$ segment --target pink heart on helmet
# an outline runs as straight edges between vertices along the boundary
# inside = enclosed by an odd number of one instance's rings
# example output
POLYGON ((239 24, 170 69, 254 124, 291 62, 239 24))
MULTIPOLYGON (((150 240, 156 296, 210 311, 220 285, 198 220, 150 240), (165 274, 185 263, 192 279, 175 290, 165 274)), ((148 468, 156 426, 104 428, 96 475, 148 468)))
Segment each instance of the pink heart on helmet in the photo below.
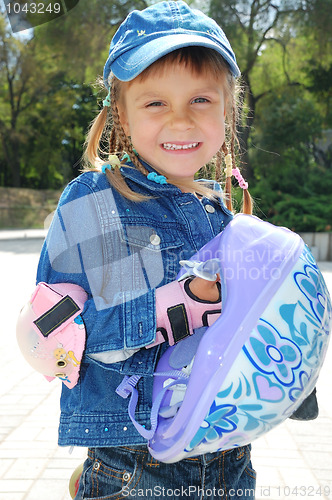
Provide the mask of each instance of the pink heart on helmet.
POLYGON ((270 381, 270 379, 256 372, 253 376, 254 385, 257 397, 259 400, 271 402, 277 402, 281 401, 284 397, 285 393, 281 386, 270 381))

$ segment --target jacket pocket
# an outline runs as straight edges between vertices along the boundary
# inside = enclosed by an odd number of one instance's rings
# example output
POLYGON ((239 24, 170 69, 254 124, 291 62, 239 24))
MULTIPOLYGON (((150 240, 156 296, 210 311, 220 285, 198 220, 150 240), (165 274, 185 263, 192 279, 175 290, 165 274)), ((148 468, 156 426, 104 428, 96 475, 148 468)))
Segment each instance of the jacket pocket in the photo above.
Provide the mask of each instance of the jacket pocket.
POLYGON ((120 234, 122 244, 125 244, 128 255, 132 256, 135 267, 139 271, 143 270, 146 282, 150 288, 155 288, 174 279, 179 271, 179 267, 178 263, 181 257, 181 250, 184 245, 183 237, 176 223, 170 223, 163 225, 156 223, 152 225, 143 225, 132 223, 126 224, 120 234))

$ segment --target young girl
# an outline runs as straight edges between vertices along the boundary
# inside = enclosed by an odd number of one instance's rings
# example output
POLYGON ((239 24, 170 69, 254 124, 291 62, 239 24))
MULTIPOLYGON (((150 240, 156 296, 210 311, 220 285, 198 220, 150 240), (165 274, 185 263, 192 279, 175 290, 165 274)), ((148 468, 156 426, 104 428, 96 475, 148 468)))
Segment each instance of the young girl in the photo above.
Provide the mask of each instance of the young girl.
POLYGON ((132 11, 113 37, 103 78, 108 92, 101 111, 91 126, 86 145, 86 158, 92 167, 70 183, 63 193, 41 254, 37 282, 77 284, 89 295, 82 314, 87 336, 77 384, 72 389, 63 384, 59 433, 59 445, 88 446, 88 452, 76 499, 155 497, 180 498, 254 498, 255 472, 251 467, 249 446, 188 459, 172 464, 161 463, 152 458, 147 449, 146 442, 132 425, 127 412, 128 402, 114 392, 125 375, 142 374, 138 387, 140 396, 136 416, 141 424, 149 426, 154 368, 162 352, 201 325, 195 314, 195 306, 213 310, 220 301, 219 283, 196 278, 189 280, 186 290, 175 280, 180 268, 179 261, 187 259, 221 231, 232 218, 231 175, 235 175, 244 190, 244 211, 250 214, 251 208, 247 186, 234 164, 236 110, 235 81, 240 73, 231 47, 223 32, 214 21, 181 1, 157 3, 142 11, 132 11), (174 287, 190 297, 194 305, 186 311, 190 329, 180 335, 171 320, 165 319, 162 304, 172 305, 174 287), (226 156, 226 209, 218 182, 213 180, 194 180, 195 174, 208 163, 217 180, 221 180, 221 163, 226 156))

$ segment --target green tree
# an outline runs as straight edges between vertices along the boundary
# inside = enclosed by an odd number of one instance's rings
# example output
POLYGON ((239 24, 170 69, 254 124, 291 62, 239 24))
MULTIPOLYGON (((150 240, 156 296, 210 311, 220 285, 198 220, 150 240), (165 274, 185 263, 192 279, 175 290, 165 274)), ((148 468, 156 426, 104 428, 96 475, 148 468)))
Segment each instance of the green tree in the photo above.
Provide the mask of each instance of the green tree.
POLYGON ((255 130, 253 134, 253 142, 260 146, 251 150, 251 156, 254 166, 255 181, 251 190, 258 206, 257 213, 273 223, 286 226, 298 231, 322 231, 331 230, 332 210, 331 194, 332 190, 332 169, 317 161, 316 150, 316 143, 321 134, 323 118, 309 92, 303 88, 290 88, 286 86, 278 91, 265 97, 259 104, 257 111, 257 120, 255 130))
MULTIPOLYGON (((267 93, 275 92, 280 85, 297 86, 303 84, 298 79, 298 72, 293 73, 293 62, 296 67, 297 61, 292 61, 294 39, 304 30, 311 31, 311 39, 315 38, 316 42, 326 47, 328 36, 322 37, 320 33, 322 25, 331 14, 326 4, 331 5, 331 0, 280 0, 276 2, 272 0, 222 0, 210 0, 210 15, 223 26, 234 48, 242 74, 244 108, 245 112, 239 127, 239 136, 243 161, 247 177, 253 178, 253 167, 249 156, 250 140, 250 134, 255 122, 257 105, 261 99, 265 97, 267 93), (325 21, 320 18, 325 15, 325 21)), ((309 51, 306 55, 307 62, 314 50, 309 45, 309 51)))
POLYGON ((26 117, 34 114, 39 103, 52 94, 52 85, 63 76, 63 71, 54 64, 52 58, 48 58, 45 50, 40 51, 34 37, 23 40, 12 36, 4 19, 0 19, 0 62, 1 76, 0 83, 3 97, 0 101, 1 116, 0 121, 0 132, 3 151, 3 162, 6 166, 6 173, 2 174, 7 184, 17 187, 21 186, 21 177, 22 157, 30 136, 36 131, 31 128, 30 120, 26 117))
POLYGON ((59 187, 78 173, 78 166, 82 152, 82 147, 87 126, 98 110, 97 102, 98 92, 94 86, 96 76, 102 74, 102 69, 108 53, 109 44, 117 26, 133 7, 142 8, 146 6, 145 1, 121 0, 101 3, 96 0, 81 0, 77 6, 65 16, 35 28, 29 37, 13 36, 4 18, 0 18, 0 109, 1 113, 0 124, 1 149, 0 154, 0 185, 36 187, 59 187))

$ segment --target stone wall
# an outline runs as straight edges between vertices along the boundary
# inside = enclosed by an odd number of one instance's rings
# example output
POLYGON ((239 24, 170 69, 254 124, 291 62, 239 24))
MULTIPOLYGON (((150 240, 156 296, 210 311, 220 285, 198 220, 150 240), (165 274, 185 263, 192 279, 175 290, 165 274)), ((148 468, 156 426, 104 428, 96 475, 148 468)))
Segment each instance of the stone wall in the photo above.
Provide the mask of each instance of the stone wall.
POLYGON ((326 232, 322 233, 301 233, 300 235, 311 250, 314 257, 316 261, 332 261, 332 232, 326 232))
POLYGON ((8 188, 0 187, 0 229, 17 228, 43 228, 45 220, 48 216, 56 207, 61 191, 47 190, 38 190, 23 188, 8 188))

